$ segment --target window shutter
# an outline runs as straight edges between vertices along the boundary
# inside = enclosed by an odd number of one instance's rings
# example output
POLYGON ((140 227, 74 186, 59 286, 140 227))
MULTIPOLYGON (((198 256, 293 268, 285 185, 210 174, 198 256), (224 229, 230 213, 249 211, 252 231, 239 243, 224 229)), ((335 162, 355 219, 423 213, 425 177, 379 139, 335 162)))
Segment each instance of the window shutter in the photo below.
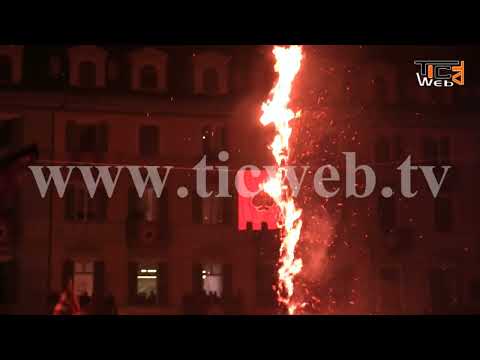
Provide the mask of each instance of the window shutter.
POLYGON ((128 218, 132 219, 137 217, 137 209, 138 195, 134 187, 130 187, 128 191, 128 218))
POLYGON ((228 299, 228 298, 232 298, 233 294, 233 290, 232 277, 233 276, 232 271, 232 265, 230 264, 224 264, 223 267, 223 296, 228 299))
POLYGON ((71 260, 66 260, 64 263, 63 267, 62 282, 62 289, 65 289, 68 284, 69 281, 73 279, 74 271, 74 262, 71 260))
POLYGON ((6 299, 8 304, 15 304, 17 300, 17 285, 19 276, 18 271, 17 261, 13 260, 6 263, 6 276, 7 276, 6 280, 7 284, 6 288, 7 292, 6 295, 6 299))
POLYGON ((192 289, 194 294, 200 294, 203 290, 202 268, 202 264, 194 264, 192 268, 192 289))
POLYGON ((157 295, 158 303, 162 305, 167 305, 169 301, 169 290, 168 283, 169 285, 168 263, 159 263, 157 270, 157 295))
POLYGON ((108 152, 108 124, 104 123, 98 126, 98 133, 97 142, 98 150, 100 153, 104 153, 108 152))
POLYGON ((102 261, 95 261, 94 266, 94 283, 93 296, 97 299, 101 299, 104 297, 105 293, 105 271, 104 262, 102 261))
POLYGON ((17 118, 13 120, 13 143, 19 146, 23 144, 24 124, 24 119, 20 118, 17 118))
POLYGON ((197 191, 193 191, 192 194, 192 219, 195 224, 202 224, 202 211, 201 207, 202 203, 201 204, 202 200, 200 197, 196 192, 197 191))
POLYGON ((226 198, 222 198, 223 202, 223 223, 226 224, 232 224, 233 222, 233 214, 234 194, 230 197, 226 198))
POLYGON ((74 121, 68 121, 66 127, 66 141, 65 145, 66 147, 66 151, 70 153, 75 152, 77 149, 76 138, 77 140, 77 129, 76 125, 74 121))
POLYGON ((106 192, 102 189, 101 191, 97 191, 96 195, 96 209, 97 221, 101 222, 105 222, 107 215, 108 198, 106 192))
POLYGON ((160 238, 164 244, 169 240, 169 224, 168 201, 168 188, 165 186, 159 199, 158 200, 158 207, 159 205, 158 214, 158 223, 160 228, 159 230, 160 238))
POLYGON ((75 210, 75 193, 74 189, 71 186, 66 189, 65 195, 64 206, 65 219, 68 220, 73 221, 75 218, 75 214, 74 216, 75 210))
POLYGON ((135 304, 137 299, 137 275, 138 267, 137 263, 133 262, 129 262, 128 267, 128 275, 129 299, 129 303, 131 304, 135 304))

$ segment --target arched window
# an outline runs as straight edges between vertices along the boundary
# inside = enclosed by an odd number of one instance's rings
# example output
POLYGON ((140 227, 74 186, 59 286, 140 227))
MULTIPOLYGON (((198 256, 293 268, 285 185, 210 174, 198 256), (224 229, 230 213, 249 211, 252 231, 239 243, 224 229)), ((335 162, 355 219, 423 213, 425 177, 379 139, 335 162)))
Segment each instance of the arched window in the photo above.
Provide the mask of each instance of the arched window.
POLYGON ((12 82, 12 63, 10 57, 6 56, 0 56, 0 83, 8 83, 12 82))
POLYGON ((150 65, 146 65, 141 68, 140 75, 140 88, 142 89, 146 89, 150 90, 159 88, 158 87, 158 79, 157 72, 154 66, 150 65))
POLYGON ((80 87, 87 88, 92 88, 96 87, 96 66, 93 62, 87 61, 85 61, 80 63, 79 68, 79 83, 80 87))
POLYGON ((219 90, 219 76, 217 71, 213 68, 209 68, 204 71, 203 78, 203 87, 206 94, 213 95, 218 94, 219 90))

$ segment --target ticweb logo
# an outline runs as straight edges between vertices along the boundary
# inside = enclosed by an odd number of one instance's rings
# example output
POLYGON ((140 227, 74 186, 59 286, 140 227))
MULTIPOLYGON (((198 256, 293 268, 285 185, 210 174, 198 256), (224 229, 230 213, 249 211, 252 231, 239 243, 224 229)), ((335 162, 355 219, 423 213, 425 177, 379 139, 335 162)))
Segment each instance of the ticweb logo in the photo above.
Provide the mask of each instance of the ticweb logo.
POLYGON ((419 86, 424 87, 452 87, 456 85, 464 86, 464 60, 415 60, 414 64, 420 66, 420 71, 416 73, 416 75, 419 86))

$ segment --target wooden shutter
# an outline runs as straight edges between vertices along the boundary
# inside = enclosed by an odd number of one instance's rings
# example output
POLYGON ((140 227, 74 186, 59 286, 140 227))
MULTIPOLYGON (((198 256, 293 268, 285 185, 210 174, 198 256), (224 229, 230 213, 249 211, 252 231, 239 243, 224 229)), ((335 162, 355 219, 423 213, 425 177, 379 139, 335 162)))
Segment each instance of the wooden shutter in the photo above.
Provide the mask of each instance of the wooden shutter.
POLYGON ((169 233, 169 218, 168 205, 169 207, 168 200, 168 188, 165 186, 160 197, 158 200, 158 220, 157 220, 159 227, 159 237, 163 244, 166 244, 170 238, 169 233))
POLYGON ((65 219, 71 221, 75 219, 75 192, 74 188, 71 186, 67 188, 65 193, 64 204, 64 211, 65 219))
POLYGON ((200 294, 203 290, 202 268, 202 264, 194 264, 192 268, 192 289, 194 294, 200 294))
POLYGON ((94 266, 94 283, 93 294, 96 299, 101 299, 104 297, 105 293, 105 271, 104 262, 102 261, 95 261, 94 266))
POLYGON ((73 279, 74 271, 74 262, 71 260, 66 260, 64 263, 63 267, 62 282, 62 289, 65 289, 68 284, 69 281, 73 279))
POLYGON ((232 276, 233 278, 232 269, 232 265, 230 264, 224 264, 222 269, 223 275, 223 296, 228 299, 232 298, 233 294, 233 285, 232 280, 233 282, 232 276))
POLYGON ((169 302, 169 282, 168 263, 159 263, 157 270, 157 295, 158 303, 162 305, 167 305, 169 302))
POLYGON ((137 301, 137 275, 138 267, 137 263, 133 262, 129 262, 128 267, 128 277, 129 299, 129 303, 134 305, 137 301))
POLYGON ((106 193, 105 190, 101 189, 102 190, 97 190, 97 192, 95 195, 96 199, 95 203, 96 209, 97 221, 102 222, 106 221, 107 214, 108 198, 106 193))
POLYGON ((233 197, 226 198, 222 198, 223 202, 223 220, 224 224, 232 224, 233 222, 233 213, 234 199, 234 195, 231 196, 233 197))
POLYGON ((6 298, 7 304, 15 304, 17 300, 18 281, 19 277, 18 270, 18 264, 16 260, 11 260, 5 264, 6 270, 5 272, 7 276, 6 279, 6 298))

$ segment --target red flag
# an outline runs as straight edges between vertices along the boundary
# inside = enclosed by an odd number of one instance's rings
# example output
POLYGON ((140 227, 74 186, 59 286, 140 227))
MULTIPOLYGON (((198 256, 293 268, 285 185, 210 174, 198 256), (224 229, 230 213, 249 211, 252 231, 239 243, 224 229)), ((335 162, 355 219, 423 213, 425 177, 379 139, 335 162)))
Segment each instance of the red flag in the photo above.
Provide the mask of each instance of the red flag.
POLYGON ((254 177, 251 170, 242 170, 237 173, 238 210, 238 230, 247 230, 247 224, 251 222, 253 230, 261 230, 262 223, 266 223, 269 230, 273 230, 278 228, 277 221, 278 221, 279 209, 272 198, 268 194, 263 191, 258 192, 260 184, 264 183, 268 178, 268 173, 264 170, 260 171, 259 177, 254 177), (248 192, 257 194, 250 196, 245 193, 245 187, 248 192), (243 183, 238 178, 243 178, 243 183))

